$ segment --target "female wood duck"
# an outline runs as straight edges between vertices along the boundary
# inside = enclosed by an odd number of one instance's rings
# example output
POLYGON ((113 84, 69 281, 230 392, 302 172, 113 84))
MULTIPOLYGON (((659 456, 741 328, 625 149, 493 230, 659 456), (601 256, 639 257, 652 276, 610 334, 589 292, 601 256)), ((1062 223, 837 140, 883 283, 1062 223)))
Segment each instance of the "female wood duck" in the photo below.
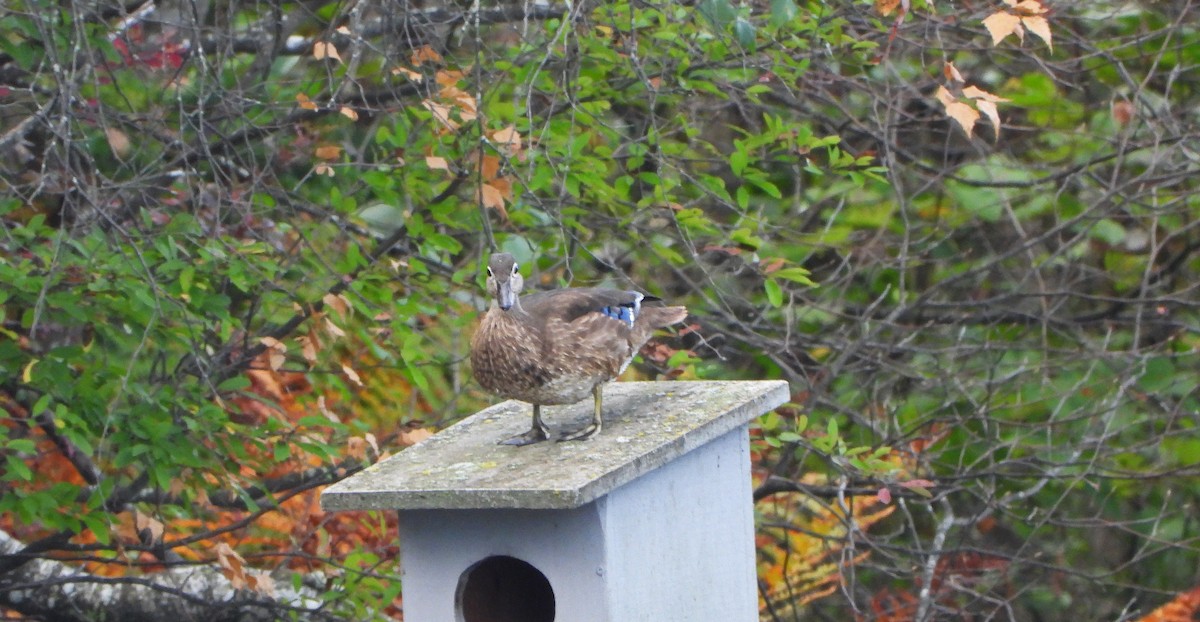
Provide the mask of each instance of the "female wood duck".
POLYGON ((685 307, 642 307, 643 295, 637 292, 597 288, 572 288, 541 292, 519 298, 524 283, 517 263, 510 253, 491 254, 487 268, 487 290, 492 302, 471 342, 471 359, 474 376, 485 389, 502 397, 528 402, 533 405, 532 429, 501 444, 526 445, 549 439, 549 432, 540 415, 542 405, 574 404, 591 393, 594 399, 592 423, 579 430, 564 434, 557 440, 582 440, 601 430, 601 386, 620 375, 654 330, 682 321, 688 313, 685 307))

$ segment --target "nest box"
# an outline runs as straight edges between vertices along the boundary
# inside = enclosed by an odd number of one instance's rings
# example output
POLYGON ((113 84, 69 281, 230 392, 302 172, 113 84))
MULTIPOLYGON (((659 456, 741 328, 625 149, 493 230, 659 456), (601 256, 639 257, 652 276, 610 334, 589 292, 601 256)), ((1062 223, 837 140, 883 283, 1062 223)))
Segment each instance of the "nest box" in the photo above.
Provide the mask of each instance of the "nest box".
MULTIPOLYGON (((754 622, 758 615, 748 430, 750 420, 784 403, 790 397, 786 381, 750 382, 623 382, 604 386, 604 431, 585 441, 513 447, 496 443, 528 428, 531 406, 511 400, 486 409, 404 451, 328 488, 321 497, 327 510, 396 510, 399 515, 404 618, 418 622, 516 622, 695 621, 754 622)), ((592 401, 542 410, 551 429, 578 427, 590 419, 592 401)))

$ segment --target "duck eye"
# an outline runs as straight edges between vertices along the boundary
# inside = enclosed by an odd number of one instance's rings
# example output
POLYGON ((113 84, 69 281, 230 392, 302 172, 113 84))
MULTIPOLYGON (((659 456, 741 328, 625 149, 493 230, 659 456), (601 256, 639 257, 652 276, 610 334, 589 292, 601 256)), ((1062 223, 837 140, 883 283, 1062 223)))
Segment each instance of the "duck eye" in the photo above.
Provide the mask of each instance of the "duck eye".
POLYGON ((493 277, 494 275, 492 269, 489 267, 487 267, 487 273, 488 277, 493 277))
POLYGON ((512 269, 512 274, 516 276, 519 272, 519 264, 514 263, 512 269))

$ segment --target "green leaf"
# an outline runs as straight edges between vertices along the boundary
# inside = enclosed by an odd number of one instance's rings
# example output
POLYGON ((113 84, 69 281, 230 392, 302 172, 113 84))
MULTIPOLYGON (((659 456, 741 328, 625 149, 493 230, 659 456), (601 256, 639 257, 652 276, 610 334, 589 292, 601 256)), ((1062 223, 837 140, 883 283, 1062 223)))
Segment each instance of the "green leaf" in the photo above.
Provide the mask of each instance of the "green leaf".
POLYGON ((770 275, 774 278, 784 279, 811 287, 816 287, 819 285, 809 278, 810 271, 801 267, 789 267, 778 270, 770 275))
POLYGON ((756 47, 756 41, 757 29, 752 23, 738 16, 734 23, 734 35, 740 45, 750 51, 754 51, 756 47))
POLYGON ((798 8, 794 0, 771 0, 770 7, 770 16, 772 25, 778 27, 790 22, 798 13, 798 8))
POLYGON ((736 10, 729 0, 701 0, 698 6, 700 13, 718 30, 722 30, 737 17, 736 10))
POLYGON ((6 457, 7 473, 2 479, 8 481, 17 480, 32 481, 32 472, 26 464, 20 459, 14 455, 9 455, 6 457))
POLYGON ((764 282, 764 289, 769 302, 774 307, 781 307, 783 303, 783 291, 779 284, 773 279, 766 279, 764 282))

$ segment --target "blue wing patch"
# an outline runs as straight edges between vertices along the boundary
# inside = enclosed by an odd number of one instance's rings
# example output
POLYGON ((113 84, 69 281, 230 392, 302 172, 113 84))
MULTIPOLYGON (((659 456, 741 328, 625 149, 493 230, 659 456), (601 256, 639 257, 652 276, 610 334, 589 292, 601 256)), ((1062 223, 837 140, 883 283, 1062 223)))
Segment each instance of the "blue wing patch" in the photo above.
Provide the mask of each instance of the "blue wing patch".
POLYGON ((629 303, 604 307, 599 310, 601 314, 620 321, 632 328, 635 320, 640 310, 640 304, 642 297, 639 293, 635 299, 629 303))

